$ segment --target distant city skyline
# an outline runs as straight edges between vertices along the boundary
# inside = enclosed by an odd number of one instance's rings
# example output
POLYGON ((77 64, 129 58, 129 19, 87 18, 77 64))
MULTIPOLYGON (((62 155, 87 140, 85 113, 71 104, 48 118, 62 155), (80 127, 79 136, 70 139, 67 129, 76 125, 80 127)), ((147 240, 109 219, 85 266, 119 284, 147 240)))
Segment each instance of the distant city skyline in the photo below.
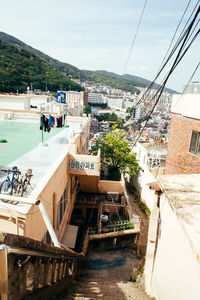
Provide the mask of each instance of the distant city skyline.
MULTIPOLYGON (((132 42, 145 1, 119 0, 104 0, 100 1, 96 0, 75 1, 61 0, 55 1, 51 0, 43 1, 8 0, 1 3, 0 20, 0 30, 17 38, 29 45, 63 62, 71 64, 79 69, 94 70, 105 70, 119 74, 123 73, 132 42)), ((153 80, 157 73, 161 63, 169 46, 170 42, 187 4, 189 0, 169 0, 164 3, 158 0, 152 1, 148 0, 141 24, 127 68, 125 72, 134 75, 142 77, 146 79, 153 80)), ((182 91, 184 86, 188 81, 195 68, 199 61, 199 36, 168 82, 167 87, 178 91, 182 91)), ((190 6, 179 31, 177 37, 180 33, 196 3, 192 0, 190 6)), ((200 69, 192 79, 200 82, 200 69)), ((163 76, 168 72, 165 69, 163 76)), ((156 82, 160 83, 162 78, 156 82)))

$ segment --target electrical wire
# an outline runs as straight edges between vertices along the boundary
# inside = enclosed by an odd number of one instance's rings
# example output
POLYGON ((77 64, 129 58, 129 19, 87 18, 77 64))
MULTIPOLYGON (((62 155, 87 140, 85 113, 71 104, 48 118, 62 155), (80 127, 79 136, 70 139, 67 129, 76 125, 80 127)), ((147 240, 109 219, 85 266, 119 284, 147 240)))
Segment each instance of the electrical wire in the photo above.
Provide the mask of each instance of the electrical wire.
POLYGON ((121 77, 122 78, 126 71, 130 57, 134 46, 135 42, 139 29, 144 13, 147 3, 147 0, 145 0, 145 1, 140 17, 136 30, 131 46, 127 59, 125 65, 123 73, 121 77))
POLYGON ((169 46, 164 57, 160 67, 159 69, 161 69, 162 65, 167 57, 167 56, 172 45, 176 35, 183 19, 188 9, 191 2, 191 0, 189 0, 182 16, 176 28, 171 41, 169 46))
POLYGON ((150 118, 150 117, 154 110, 158 102, 166 84, 169 78, 175 69, 189 49, 200 32, 200 29, 198 30, 192 39, 189 44, 186 48, 182 54, 182 52, 185 47, 188 40, 191 36, 190 34, 192 30, 198 16, 200 12, 200 6, 199 6, 193 18, 193 19, 189 25, 184 36, 183 42, 182 43, 177 54, 172 66, 165 79, 161 87, 156 94, 156 97, 158 94, 158 96, 154 104, 140 133, 137 139, 133 145, 132 147, 134 147, 142 134, 150 118))
MULTIPOLYGON (((178 64, 181 60, 182 58, 188 50, 193 42, 197 37, 200 32, 200 30, 197 31, 197 32, 190 42, 190 43, 187 47, 183 53, 180 57, 176 64, 175 63, 174 70, 178 64)), ((199 19, 193 30, 192 29, 192 33, 190 33, 189 38, 191 37, 191 36, 194 32, 197 26, 200 21, 199 19)), ((146 103, 147 107, 151 101, 152 103, 152 100, 156 97, 158 93, 157 93, 146 103)), ((145 109, 141 112, 145 112, 146 106, 145 109)), ((186 47, 184 45, 182 50, 186 47)))
MULTIPOLYGON (((144 98, 144 97, 152 88, 155 82, 160 75, 162 71, 165 67, 177 49, 179 45, 183 39, 184 37, 187 33, 187 31, 185 31, 185 29, 196 9, 200 1, 198 0, 193 10, 188 19, 188 20, 185 25, 180 35, 171 52, 169 56, 165 62, 161 64, 160 71, 159 69, 158 73, 154 79, 141 98, 136 104, 134 108, 135 108, 141 103, 144 98)), ((183 19, 184 16, 189 6, 190 0, 185 10, 181 19, 183 19)), ((172 39, 173 40, 180 25, 179 23, 175 31, 175 33, 172 39)), ((172 42, 171 43, 172 45, 172 42)))

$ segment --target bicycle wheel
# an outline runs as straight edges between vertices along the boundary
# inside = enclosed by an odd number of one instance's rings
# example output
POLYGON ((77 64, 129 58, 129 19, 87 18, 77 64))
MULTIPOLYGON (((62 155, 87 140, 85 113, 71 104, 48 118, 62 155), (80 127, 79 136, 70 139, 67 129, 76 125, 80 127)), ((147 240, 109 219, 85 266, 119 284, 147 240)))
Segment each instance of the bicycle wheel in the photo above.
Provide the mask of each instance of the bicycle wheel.
POLYGON ((26 184, 22 183, 20 189, 21 196, 22 198, 25 190, 25 188, 24 190, 25 185, 26 184))
POLYGON ((23 184, 21 183, 19 183, 17 187, 17 194, 21 196, 22 198, 23 194, 23 184))
MULTIPOLYGON (((0 193, 7 195, 11 195, 12 193, 12 185, 6 180, 4 181, 3 181, 0 187, 0 193)), ((6 199, 5 202, 7 202, 6 199)))

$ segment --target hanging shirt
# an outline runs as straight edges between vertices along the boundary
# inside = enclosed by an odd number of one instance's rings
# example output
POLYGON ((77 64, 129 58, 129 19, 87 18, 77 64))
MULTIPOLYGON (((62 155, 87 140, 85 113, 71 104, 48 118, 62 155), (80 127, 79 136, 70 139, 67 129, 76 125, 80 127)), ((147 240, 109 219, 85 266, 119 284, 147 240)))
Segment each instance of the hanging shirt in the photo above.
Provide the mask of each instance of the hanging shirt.
POLYGON ((49 113, 49 120, 48 124, 51 128, 52 126, 52 117, 49 113))

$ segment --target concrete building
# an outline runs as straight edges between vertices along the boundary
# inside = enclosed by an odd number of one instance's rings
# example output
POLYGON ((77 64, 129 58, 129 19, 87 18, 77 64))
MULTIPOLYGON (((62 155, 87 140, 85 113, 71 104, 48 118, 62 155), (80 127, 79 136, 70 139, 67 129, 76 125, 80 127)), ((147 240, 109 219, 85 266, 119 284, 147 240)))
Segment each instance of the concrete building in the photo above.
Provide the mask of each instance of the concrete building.
POLYGON ((199 184, 200 178, 200 174, 183 175, 168 175, 160 176, 157 182, 157 197, 154 202, 153 209, 151 214, 149 226, 148 241, 144 273, 145 279, 145 291, 152 297, 162 300, 176 299, 177 300, 189 300, 187 299, 198 300, 200 297, 199 287, 200 273, 200 236, 199 229, 200 207, 200 189, 199 184))
MULTIPOLYGON (((13 165, 17 166, 23 174, 31 167, 34 176, 31 181, 32 190, 23 196, 29 201, 29 198, 34 199, 40 198, 40 200, 46 208, 47 214, 52 223, 58 238, 64 235, 63 231, 70 219, 76 196, 75 189, 76 183, 75 176, 63 170, 70 169, 70 161, 69 157, 70 153, 74 153, 73 157, 77 159, 76 153, 82 153, 81 159, 84 160, 84 154, 87 153, 87 148, 90 124, 90 120, 86 118, 81 119, 71 117, 68 121, 70 128, 64 129, 60 133, 53 137, 44 144, 40 144, 35 148, 10 164, 5 167, 12 168, 13 165)), ((38 205, 23 204, 20 200, 19 195, 16 195, 19 202, 14 206, 11 201, 1 201, 0 205, 1 209, 0 218, 0 231, 4 231, 21 235, 38 240, 46 239, 47 228, 39 209, 38 205), (11 214, 13 218, 9 219, 8 214, 11 214), (13 220, 17 220, 15 223, 13 220)), ((95 157, 94 169, 84 172, 98 175, 99 169, 98 157, 95 157)), ((1 199, 6 196, 2 190, 1 199)), ((94 162, 91 156, 90 161, 94 162)), ((2 177, 1 181, 5 180, 2 177)))
POLYGON ((64 92, 66 93, 66 104, 70 107, 75 108, 77 106, 83 106, 84 104, 84 92, 68 91, 64 92))
POLYGON ((184 95, 174 95, 172 103, 172 116, 170 128, 170 131, 165 170, 165 174, 185 174, 200 173, 200 147, 199 143, 200 129, 200 118, 199 114, 200 108, 200 94, 186 94, 184 95))
MULTIPOLYGON (((116 212, 116 207, 120 207, 122 214, 131 220, 131 216, 123 196, 124 190, 124 182, 100 181, 100 152, 95 156, 87 155, 88 151, 88 140, 90 132, 90 118, 68 117, 68 127, 64 129, 45 143, 41 143, 29 152, 14 161, 6 167, 11 169, 13 165, 17 166, 22 173, 26 173, 27 169, 32 169, 33 177, 31 181, 31 189, 21 197, 16 191, 14 195, 7 195, 5 190, 1 189, 0 200, 0 230, 41 241, 52 242, 58 247, 62 244, 66 247, 75 248, 76 242, 80 239, 79 232, 88 222, 89 214, 95 211, 95 216, 93 224, 96 229, 97 236, 90 239, 99 239, 99 234, 104 234, 105 226, 101 226, 101 217, 106 209, 116 212), (88 196, 86 196, 84 201, 75 205, 77 198, 77 190, 81 193, 89 193, 92 199, 97 194, 100 200, 95 203, 88 201, 88 196), (76 214, 77 209, 83 222, 80 227, 73 219, 77 219, 76 214), (117 204, 114 203, 106 194, 114 193, 117 204)), ((119 234, 116 229, 114 233, 109 231, 110 237, 113 241, 120 234, 120 240, 127 239, 127 235, 132 236, 139 232, 138 228, 131 231, 119 234)), ((5 176, 1 181, 5 181, 5 176)))
POLYGON ((137 175, 133 176, 130 180, 130 184, 133 189, 137 191, 137 195, 136 200, 143 202, 149 209, 151 213, 155 199, 155 195, 154 191, 149 188, 151 184, 156 182, 156 178, 164 173, 164 169, 167 149, 167 144, 161 143, 152 143, 145 141, 141 141, 134 147, 134 151, 137 155, 136 157, 141 168, 137 175))
POLYGON ((56 103, 54 98, 48 95, 21 94, 17 95, 18 94, 0 94, 0 118, 7 119, 21 118, 37 118, 38 114, 44 112, 59 115, 57 114, 67 113, 66 105, 61 105, 60 103, 56 103))
POLYGON ((122 97, 114 96, 105 97, 107 98, 107 103, 108 107, 116 109, 122 109, 123 105, 123 99, 122 97))
POLYGON ((97 103, 102 104, 100 103, 105 103, 103 100, 102 94, 98 93, 88 93, 88 103, 97 103))
POLYGON ((84 106, 87 106, 88 104, 88 91, 84 91, 83 94, 84 92, 83 98, 84 102, 84 106))
POLYGON ((200 82, 196 81, 193 81, 188 84, 189 85, 184 86, 184 93, 187 94, 200 94, 200 82))
POLYGON ((36 110, 40 111, 40 107, 43 110, 53 111, 54 107, 53 106, 53 99, 51 96, 47 95, 43 95, 25 94, 0 94, 0 109, 3 110, 14 110, 12 109, 19 110, 36 110))
POLYGON ((139 162, 140 167, 143 169, 153 168, 156 167, 160 168, 164 168, 165 164, 166 157, 167 151, 167 145, 166 143, 156 142, 151 143, 147 141, 142 141, 138 142, 134 150, 137 154, 137 158, 139 162))

